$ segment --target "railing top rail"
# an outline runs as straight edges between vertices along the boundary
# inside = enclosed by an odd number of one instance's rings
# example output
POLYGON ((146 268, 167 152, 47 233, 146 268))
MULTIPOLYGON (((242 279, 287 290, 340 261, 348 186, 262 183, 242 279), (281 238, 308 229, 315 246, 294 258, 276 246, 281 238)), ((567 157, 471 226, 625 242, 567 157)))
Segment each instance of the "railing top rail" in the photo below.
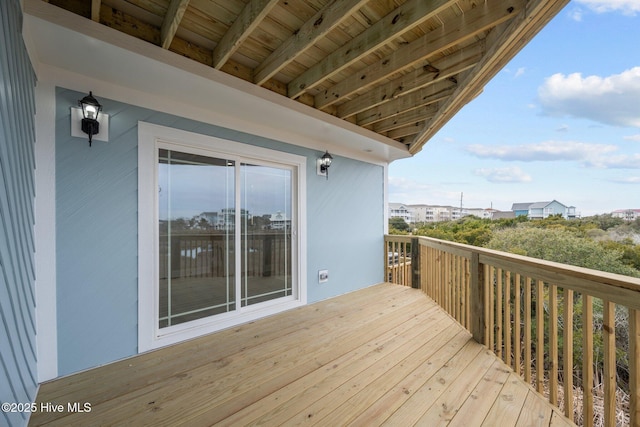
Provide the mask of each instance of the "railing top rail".
POLYGON ((481 263, 507 268, 513 271, 556 282, 559 285, 563 284, 576 290, 584 292, 584 286, 591 284, 611 286, 636 292, 640 292, 640 278, 638 278, 555 262, 499 251, 448 241, 422 236, 395 236, 389 235, 385 238, 390 241, 410 242, 412 238, 418 238, 420 245, 431 247, 458 255, 470 258, 473 253, 479 254, 481 263), (579 281, 583 284, 578 286, 579 281))

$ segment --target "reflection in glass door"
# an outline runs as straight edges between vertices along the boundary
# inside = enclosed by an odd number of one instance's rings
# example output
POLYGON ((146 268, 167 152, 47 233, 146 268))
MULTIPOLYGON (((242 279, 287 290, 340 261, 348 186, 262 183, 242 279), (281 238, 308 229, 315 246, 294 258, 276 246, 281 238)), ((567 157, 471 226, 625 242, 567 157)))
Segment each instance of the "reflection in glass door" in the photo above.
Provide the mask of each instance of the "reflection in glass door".
POLYGON ((241 229, 241 306, 246 306, 292 295, 292 170, 261 165, 241 163, 240 190, 241 208, 240 213, 241 229))
POLYGON ((237 310, 244 307, 293 295, 292 238, 294 208, 292 197, 293 168, 247 163, 162 148, 158 150, 158 220, 159 248, 158 325, 160 329, 237 310), (239 243, 240 251, 234 250, 239 243))
POLYGON ((159 284, 159 328, 162 328, 235 310, 235 262, 233 258, 235 238, 235 162, 228 160, 164 149, 159 149, 158 154, 159 284))

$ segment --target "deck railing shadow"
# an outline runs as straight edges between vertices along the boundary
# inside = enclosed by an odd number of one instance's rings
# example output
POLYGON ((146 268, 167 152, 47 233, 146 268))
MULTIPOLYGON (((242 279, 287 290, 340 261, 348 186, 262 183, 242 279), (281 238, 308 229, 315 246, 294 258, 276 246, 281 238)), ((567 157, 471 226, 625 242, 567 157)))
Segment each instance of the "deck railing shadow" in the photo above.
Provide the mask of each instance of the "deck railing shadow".
POLYGON ((390 282, 421 289, 471 332, 475 339, 489 348, 527 382, 531 384, 553 404, 564 410, 565 415, 579 425, 592 426, 640 425, 640 279, 557 263, 425 237, 403 236, 385 236, 385 255, 386 277, 390 282))

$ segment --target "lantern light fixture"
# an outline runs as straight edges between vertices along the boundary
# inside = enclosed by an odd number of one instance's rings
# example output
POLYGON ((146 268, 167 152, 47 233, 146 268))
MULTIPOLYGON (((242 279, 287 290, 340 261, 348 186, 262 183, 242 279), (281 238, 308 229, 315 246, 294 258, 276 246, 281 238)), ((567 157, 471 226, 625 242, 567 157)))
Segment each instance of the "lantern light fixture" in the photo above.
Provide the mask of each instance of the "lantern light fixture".
POLYGON ((323 176, 325 176, 328 181, 328 170, 332 163, 333 157, 326 151, 322 157, 318 159, 317 164, 317 174, 323 176))
POLYGON ((82 113, 81 128, 84 133, 88 134, 89 138, 89 146, 91 146, 93 134, 94 135, 98 134, 100 128, 98 119, 102 110, 102 105, 93 96, 91 90, 89 94, 78 101, 78 105, 82 108, 82 113))

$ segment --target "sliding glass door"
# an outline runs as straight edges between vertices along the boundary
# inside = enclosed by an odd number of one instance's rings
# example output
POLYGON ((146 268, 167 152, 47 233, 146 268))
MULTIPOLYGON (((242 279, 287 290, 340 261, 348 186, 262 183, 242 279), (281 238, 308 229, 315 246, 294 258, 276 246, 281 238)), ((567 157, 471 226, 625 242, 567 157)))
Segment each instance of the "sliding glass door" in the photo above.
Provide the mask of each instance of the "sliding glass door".
POLYGON ((242 278, 241 289, 242 307, 278 298, 292 295, 292 267, 291 263, 292 231, 291 221, 292 215, 292 170, 261 165, 242 163, 241 168, 241 249, 242 278))
POLYGON ((235 161, 164 149, 158 151, 158 188, 159 274, 159 327, 161 328, 235 310, 235 263, 233 259, 235 242, 234 233, 235 179, 235 161))
POLYGON ((159 329, 236 311, 254 305, 292 296, 294 292, 292 258, 294 245, 291 237, 295 232, 293 200, 293 168, 257 161, 246 162, 241 158, 226 158, 191 152, 160 148, 158 152, 158 235, 159 239, 158 324, 159 329))

